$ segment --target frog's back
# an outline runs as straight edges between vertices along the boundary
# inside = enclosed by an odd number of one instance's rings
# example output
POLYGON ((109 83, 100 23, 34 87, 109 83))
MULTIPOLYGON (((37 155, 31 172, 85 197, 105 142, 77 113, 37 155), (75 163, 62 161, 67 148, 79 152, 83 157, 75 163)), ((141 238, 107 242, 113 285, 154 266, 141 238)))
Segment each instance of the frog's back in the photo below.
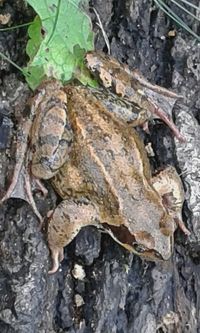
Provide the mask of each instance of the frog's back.
POLYGON ((67 92, 69 105, 69 115, 75 135, 76 140, 75 148, 77 156, 85 154, 89 156, 87 160, 94 160, 97 164, 97 159, 102 172, 106 176, 108 173, 113 179, 118 171, 124 172, 128 176, 127 172, 132 173, 134 169, 137 170, 138 174, 145 174, 145 178, 150 178, 151 175, 149 163, 144 146, 135 130, 122 122, 106 109, 100 101, 86 89, 82 87, 69 87, 67 92))
MULTIPOLYGON (((148 160, 145 153, 145 149, 140 141, 136 132, 114 118, 102 105, 96 98, 89 94, 86 89, 78 87, 69 87, 67 91, 68 99, 68 110, 74 133, 75 140, 71 155, 70 162, 65 165, 54 179, 54 184, 60 195, 64 198, 70 195, 76 196, 86 196, 100 205, 110 215, 127 215, 131 215, 138 212, 142 214, 140 206, 149 206, 149 210, 154 210, 156 205, 152 205, 152 197, 150 201, 148 196, 152 196, 152 188, 146 183, 146 179, 150 178, 150 169, 148 160), (146 189, 149 188, 149 193, 146 189)), ((157 196, 153 191, 153 195, 156 203, 157 196)))

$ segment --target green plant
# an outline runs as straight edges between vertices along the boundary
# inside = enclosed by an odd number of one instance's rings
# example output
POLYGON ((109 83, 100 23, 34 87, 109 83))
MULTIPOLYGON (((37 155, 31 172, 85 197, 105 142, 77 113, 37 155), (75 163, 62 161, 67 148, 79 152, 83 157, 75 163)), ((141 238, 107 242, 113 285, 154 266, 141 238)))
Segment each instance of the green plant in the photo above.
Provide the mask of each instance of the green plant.
MULTIPOLYGON (((64 83, 73 78, 78 79, 81 83, 96 86, 97 84, 91 77, 89 72, 84 65, 84 54, 94 48, 92 27, 90 19, 85 12, 83 5, 87 6, 90 0, 27 0, 28 4, 34 9, 37 15, 31 23, 19 25, 15 27, 5 28, 0 31, 4 31, 28 25, 28 31, 29 39, 26 48, 27 55, 29 56, 29 61, 26 68, 22 69, 0 52, 0 56, 8 61, 25 75, 27 81, 30 87, 34 89, 47 77, 52 77, 62 81, 64 83)), ((179 17, 177 16, 163 0, 154 0, 155 4, 177 23, 194 36, 200 42, 200 37, 179 17)), ((200 8, 185 0, 169 0, 175 4, 184 12, 188 14, 193 18, 199 21, 200 8), (185 8, 184 4, 196 10, 196 15, 192 14, 189 10, 185 8)))
MULTIPOLYGON (((74 77, 84 84, 95 85, 95 81, 90 77, 90 74, 84 65, 84 54, 88 51, 94 48, 92 27, 90 19, 86 14, 82 6, 87 4, 89 0, 27 0, 28 4, 34 9, 37 15, 33 21, 29 26, 28 31, 29 39, 26 47, 26 51, 29 57, 29 61, 27 67, 22 69, 9 60, 13 65, 23 72, 30 87, 34 89, 38 86, 45 77, 53 77, 65 83, 74 77)), ((1 56, 8 60, 4 55, 1 56)))
POLYGON ((80 6, 83 5, 83 0, 28 0, 27 2, 32 6, 38 15, 28 29, 28 33, 30 38, 27 45, 26 50, 30 60, 25 72, 29 84, 33 89, 42 81, 45 76, 55 78, 63 82, 67 82, 74 76, 81 82, 85 84, 89 83, 93 83, 84 65, 84 56, 85 52, 94 49, 92 28, 90 19, 80 6))

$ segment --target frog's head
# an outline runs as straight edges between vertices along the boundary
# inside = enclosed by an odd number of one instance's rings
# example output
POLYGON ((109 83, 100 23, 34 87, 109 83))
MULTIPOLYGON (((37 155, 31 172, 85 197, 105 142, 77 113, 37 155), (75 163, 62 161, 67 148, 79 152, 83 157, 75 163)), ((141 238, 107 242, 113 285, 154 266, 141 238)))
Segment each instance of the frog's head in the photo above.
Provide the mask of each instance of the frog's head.
MULTIPOLYGON (((172 253, 173 236, 167 236, 159 235, 159 238, 155 240, 155 238, 152 245, 152 246, 147 244, 146 239, 140 240, 142 241, 133 242, 131 246, 131 248, 132 252, 142 257, 147 260, 151 261, 168 260, 170 257, 172 253)), ((138 235, 134 235, 137 237, 138 239, 138 235)), ((148 236, 147 239, 149 238, 148 236)))
POLYGON ((164 260, 168 260, 172 253, 173 238, 174 228, 174 222, 172 217, 166 213, 165 213, 158 226, 154 224, 154 226, 147 231, 140 231, 134 232, 132 236, 136 239, 131 243, 132 251, 137 254, 146 259, 151 261, 164 260))
MULTIPOLYGON (((172 229, 168 228, 160 228, 156 230, 156 228, 148 231, 137 231, 131 232, 130 228, 126 226, 117 226, 109 225, 104 223, 103 226, 113 239, 129 251, 134 253, 142 257, 147 260, 154 261, 163 260, 167 260, 170 258, 172 251, 173 238, 173 234, 172 229)), ((171 222, 173 226, 173 221, 170 216, 167 216, 166 221, 166 225, 171 222)))

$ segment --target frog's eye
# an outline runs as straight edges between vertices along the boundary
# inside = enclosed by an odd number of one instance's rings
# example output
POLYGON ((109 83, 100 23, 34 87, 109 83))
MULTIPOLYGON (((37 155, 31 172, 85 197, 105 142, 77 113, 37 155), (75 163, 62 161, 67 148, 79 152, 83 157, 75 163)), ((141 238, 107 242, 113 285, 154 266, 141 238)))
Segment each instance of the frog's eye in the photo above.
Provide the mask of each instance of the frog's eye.
POLYGON ((149 250, 145 247, 145 246, 141 244, 135 244, 137 243, 133 244, 133 247, 135 251, 139 254, 141 254, 149 250))
POLYGON ((147 259, 148 257, 150 261, 152 258, 160 260, 163 260, 162 256, 161 255, 161 254, 156 251, 155 250, 146 248, 145 246, 141 244, 135 244, 137 243, 133 244, 133 248, 137 254, 141 255, 144 254, 147 259))
POLYGON ((154 257, 156 257, 158 259, 163 260, 163 256, 162 258, 161 254, 157 253, 159 252, 154 251, 154 257))

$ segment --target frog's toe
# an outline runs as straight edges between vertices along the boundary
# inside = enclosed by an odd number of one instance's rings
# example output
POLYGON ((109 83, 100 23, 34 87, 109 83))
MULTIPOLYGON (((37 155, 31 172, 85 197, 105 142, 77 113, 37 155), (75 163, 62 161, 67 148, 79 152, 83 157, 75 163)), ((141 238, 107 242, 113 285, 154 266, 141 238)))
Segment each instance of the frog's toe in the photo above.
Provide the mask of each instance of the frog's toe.
POLYGON ((59 250, 59 262, 62 262, 64 258, 64 249, 63 248, 59 250))
POLYGON ((10 185, 7 191, 4 196, 0 201, 0 203, 2 203, 7 200, 11 198, 18 198, 24 200, 30 204, 34 212, 38 218, 40 222, 40 226, 42 225, 43 219, 43 218, 38 210, 32 193, 31 182, 30 176, 28 172, 23 165, 20 170, 20 172, 18 172, 18 170, 14 172, 14 175, 10 185))
POLYGON ((59 267, 60 262, 64 259, 63 248, 61 249, 57 248, 52 250, 51 250, 52 266, 51 270, 48 271, 48 274, 52 274, 56 273, 59 267))
POLYGON ((160 118, 172 131, 174 135, 179 141, 184 142, 186 141, 185 137, 181 134, 179 130, 174 123, 172 117, 171 117, 160 107, 154 102, 152 98, 146 97, 146 99, 145 101, 147 105, 148 110, 153 114, 155 118, 160 118))
POLYGON ((46 198, 48 194, 48 190, 46 188, 39 179, 38 179, 34 177, 33 178, 32 180, 34 185, 36 189, 37 190, 41 192, 44 198, 46 198))
POLYGON ((180 217, 178 213, 174 218, 174 220, 177 225, 183 232, 186 236, 189 236, 191 233, 187 228, 184 223, 181 216, 180 217))

